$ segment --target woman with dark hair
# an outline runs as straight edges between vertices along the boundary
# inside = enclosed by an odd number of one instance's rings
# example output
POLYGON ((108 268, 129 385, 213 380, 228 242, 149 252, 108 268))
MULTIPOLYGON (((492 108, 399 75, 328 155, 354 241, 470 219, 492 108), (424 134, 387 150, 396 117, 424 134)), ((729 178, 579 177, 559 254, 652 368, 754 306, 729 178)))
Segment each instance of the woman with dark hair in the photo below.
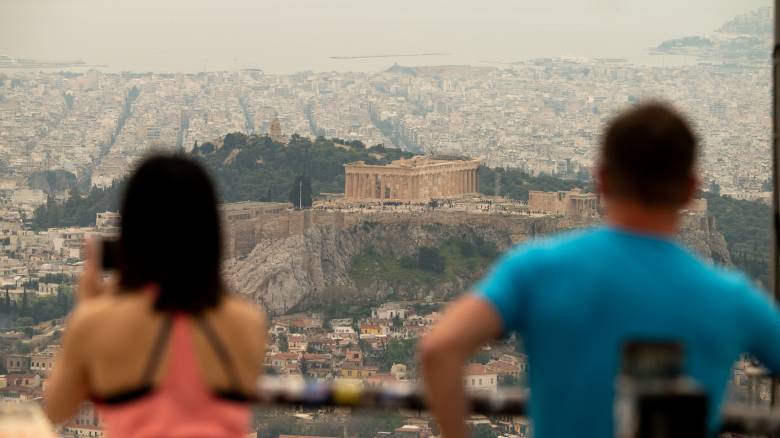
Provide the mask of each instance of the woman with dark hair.
POLYGON ((177 437, 243 437, 249 429, 249 406, 263 362, 266 328, 264 317, 255 307, 225 293, 220 271, 222 246, 215 190, 205 171, 193 161, 181 157, 157 156, 144 161, 130 178, 121 207, 121 228, 117 254, 117 286, 110 291, 102 277, 98 249, 94 242, 87 244, 87 257, 78 292, 79 300, 62 339, 62 350, 48 383, 45 396, 45 409, 52 420, 59 423, 72 417, 81 402, 90 399, 95 401, 104 420, 109 438, 158 436, 177 437))

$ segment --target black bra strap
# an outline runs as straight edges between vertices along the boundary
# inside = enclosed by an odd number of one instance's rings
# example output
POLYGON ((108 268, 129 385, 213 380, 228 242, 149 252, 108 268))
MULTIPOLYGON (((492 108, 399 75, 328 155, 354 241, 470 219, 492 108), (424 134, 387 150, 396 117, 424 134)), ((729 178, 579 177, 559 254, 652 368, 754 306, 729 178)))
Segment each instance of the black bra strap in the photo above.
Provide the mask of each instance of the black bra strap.
POLYGON ((168 315, 164 318, 160 332, 151 352, 142 376, 142 386, 149 386, 153 384, 155 374, 160 362, 168 340, 169 339, 172 325, 172 317, 168 315))
POLYGON ((208 322, 204 316, 195 318, 210 343, 215 352, 219 357, 229 380, 233 390, 239 391, 241 387, 234 363, 229 353, 220 340, 213 328, 208 322))

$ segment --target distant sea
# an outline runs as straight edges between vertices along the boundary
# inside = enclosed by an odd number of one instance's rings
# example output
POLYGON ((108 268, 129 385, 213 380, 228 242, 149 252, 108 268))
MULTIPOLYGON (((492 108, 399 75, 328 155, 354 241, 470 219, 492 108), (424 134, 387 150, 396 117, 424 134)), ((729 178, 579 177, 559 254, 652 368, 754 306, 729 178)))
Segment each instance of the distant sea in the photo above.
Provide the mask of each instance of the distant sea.
MULTIPOLYGON (((591 58, 572 56, 555 56, 518 59, 507 57, 478 57, 455 54, 409 56, 385 56, 359 57, 363 54, 336 55, 345 58, 335 59, 328 56, 309 58, 310 66, 285 72, 269 71, 267 73, 293 73, 302 71, 325 72, 331 71, 344 72, 380 72, 396 64, 407 66, 470 65, 472 66, 506 68, 514 62, 542 58, 557 58, 578 59, 586 61, 591 58)), ((126 71, 172 73, 176 72, 195 73, 201 71, 227 71, 250 68, 266 71, 262 64, 233 62, 232 66, 221 64, 209 66, 209 62, 204 62, 202 69, 149 68, 131 68, 124 66, 103 65, 99 66, 72 66, 48 68, 5 68, 0 65, 0 71, 8 73, 19 72, 54 71, 83 72, 94 70, 110 73, 126 71)), ((649 52, 634 56, 609 58, 629 64, 659 67, 672 67, 698 64, 699 59, 693 56, 683 55, 654 54, 649 52)))

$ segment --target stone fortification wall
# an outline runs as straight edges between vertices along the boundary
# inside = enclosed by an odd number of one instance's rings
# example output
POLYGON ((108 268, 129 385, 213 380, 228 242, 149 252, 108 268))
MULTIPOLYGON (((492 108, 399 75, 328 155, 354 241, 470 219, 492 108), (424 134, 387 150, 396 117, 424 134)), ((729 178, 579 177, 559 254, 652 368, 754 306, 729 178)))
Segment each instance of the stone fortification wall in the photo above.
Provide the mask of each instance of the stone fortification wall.
POLYGON ((548 233, 557 230, 584 226, 591 222, 585 219, 565 217, 514 215, 502 215, 441 210, 437 211, 409 212, 377 211, 373 212, 359 211, 292 210, 280 213, 263 215, 249 219, 233 221, 227 224, 226 239, 226 258, 240 258, 248 255, 261 240, 275 240, 304 235, 306 231, 314 227, 324 227, 342 230, 368 222, 379 224, 388 224, 407 223, 411 225, 439 224, 449 226, 463 225, 492 227, 508 232, 514 242, 525 240, 529 236, 548 233))

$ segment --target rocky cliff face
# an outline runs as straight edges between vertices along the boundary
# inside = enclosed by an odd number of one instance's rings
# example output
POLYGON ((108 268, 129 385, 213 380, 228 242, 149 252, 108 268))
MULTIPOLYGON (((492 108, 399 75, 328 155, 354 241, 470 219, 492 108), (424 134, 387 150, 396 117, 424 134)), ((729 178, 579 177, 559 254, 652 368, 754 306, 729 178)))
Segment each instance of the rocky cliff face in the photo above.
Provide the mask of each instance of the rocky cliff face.
MULTIPOLYGON (((317 308, 325 303, 340 300, 338 305, 373 305, 388 299, 419 299, 427 297, 445 299, 463 291, 484 272, 485 266, 461 266, 446 275, 431 275, 429 279, 412 279, 405 276, 358 275, 354 269, 354 262, 368 251, 378 264, 390 264, 405 256, 413 255, 420 246, 434 247, 444 242, 492 242, 500 252, 514 244, 554 232, 588 225, 554 217, 497 216, 438 212, 420 215, 387 214, 367 216, 347 227, 317 226, 309 228, 302 234, 279 238, 261 239, 246 257, 226 261, 225 272, 229 283, 235 290, 261 304, 271 314, 317 308)), ((687 217, 679 240, 709 260, 730 265, 731 261, 724 238, 714 227, 712 221, 700 216, 687 217)))

